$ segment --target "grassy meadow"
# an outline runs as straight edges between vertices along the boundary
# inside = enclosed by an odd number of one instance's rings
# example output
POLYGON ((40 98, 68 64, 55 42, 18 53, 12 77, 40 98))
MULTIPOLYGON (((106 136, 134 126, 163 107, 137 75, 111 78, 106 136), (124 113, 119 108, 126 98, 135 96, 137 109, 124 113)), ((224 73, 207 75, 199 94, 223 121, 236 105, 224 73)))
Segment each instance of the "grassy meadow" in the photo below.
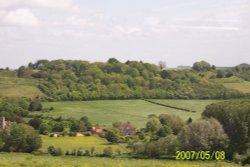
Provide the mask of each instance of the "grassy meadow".
POLYGON ((250 93, 250 82, 244 81, 246 82, 232 83, 224 83, 223 85, 228 88, 233 89, 235 89, 244 93, 250 93))
POLYGON ((147 120, 147 116, 151 114, 157 114, 155 115, 164 114, 174 114, 180 116, 183 120, 187 120, 190 116, 194 119, 199 119, 203 110, 204 110, 205 106, 213 102, 215 102, 218 100, 154 100, 164 104, 191 109, 197 112, 188 112, 176 109, 166 107, 154 104, 141 100, 99 100, 97 101, 85 101, 63 102, 47 102, 43 103, 43 107, 54 107, 53 111, 46 113, 42 114, 54 117, 62 116, 66 118, 67 117, 73 117, 77 119, 85 115, 89 117, 90 121, 93 123, 97 123, 101 125, 106 125, 110 126, 113 122, 120 121, 129 121, 133 124, 138 127, 144 127, 147 120))
POLYGON ((41 151, 46 152, 47 152, 47 148, 51 145, 56 146, 54 147, 59 147, 64 151, 66 151, 67 150, 71 152, 73 148, 74 149, 82 148, 84 150, 90 150, 93 145, 95 148, 95 152, 100 154, 103 153, 103 149, 107 147, 112 147, 114 152, 117 148, 118 149, 122 152, 126 154, 127 150, 125 147, 125 145, 120 144, 118 145, 110 144, 104 139, 100 138, 96 136, 92 136, 76 137, 50 137, 42 135, 42 142, 43 140, 41 151))
POLYGON ((37 96, 46 96, 36 87, 37 81, 33 79, 28 79, 9 77, 0 77, 0 96, 13 97, 19 97, 23 96, 33 98, 37 96))
POLYGON ((0 153, 0 166, 3 167, 31 167, 29 166, 36 167, 76 167, 240 167, 240 165, 224 162, 206 161, 205 163, 200 161, 180 161, 158 160, 148 160, 126 159, 118 158, 114 159, 110 158, 103 158, 87 157, 65 156, 61 156, 57 157, 46 155, 36 155, 21 153, 0 153))

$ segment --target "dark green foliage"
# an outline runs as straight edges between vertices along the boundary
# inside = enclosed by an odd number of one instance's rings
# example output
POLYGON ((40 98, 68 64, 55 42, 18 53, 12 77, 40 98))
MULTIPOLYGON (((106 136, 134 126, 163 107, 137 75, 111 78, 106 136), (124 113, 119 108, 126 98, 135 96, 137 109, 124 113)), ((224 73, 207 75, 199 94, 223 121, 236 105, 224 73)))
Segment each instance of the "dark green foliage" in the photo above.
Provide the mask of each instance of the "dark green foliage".
POLYGON ((42 134, 46 135, 52 131, 52 129, 51 125, 50 125, 47 123, 41 123, 39 129, 39 133, 42 134))
POLYGON ((35 100, 31 102, 28 109, 30 111, 41 111, 43 107, 41 102, 39 100, 35 100))
POLYGON ((0 138, 3 143, 1 150, 0 148, 1 151, 14 152, 25 152, 29 153, 36 150, 41 147, 42 142, 40 137, 33 128, 27 125, 21 124, 12 124, 12 125, 1 131, 0 132, 0 138))
POLYGON ((39 89, 48 96, 50 100, 82 100, 105 99, 121 99, 144 98, 176 98, 180 99, 201 98, 230 98, 244 96, 235 90, 234 93, 221 85, 217 88, 218 84, 212 84, 205 76, 207 71, 211 70, 212 68, 207 62, 198 62, 198 68, 194 67, 196 70, 161 70, 157 65, 134 61, 127 61, 126 63, 122 63, 112 57, 107 63, 99 62, 91 63, 84 61, 62 60, 44 61, 46 60, 39 61, 31 66, 34 70, 32 76, 40 79, 39 89))
POLYGON ((249 164, 250 164, 250 149, 249 149, 243 154, 235 153, 233 157, 234 162, 237 163, 244 165, 249 164))
POLYGON ((28 100, 24 98, 15 99, 1 98, 0 99, 0 115, 1 117, 5 117, 8 121, 22 122, 22 117, 26 116, 28 115, 27 106, 28 100))
POLYGON ((201 62, 196 62, 194 63, 192 68, 197 71, 210 71, 212 68, 210 64, 208 62, 204 61, 199 61, 201 62))
POLYGON ((31 118, 33 119, 29 120, 28 124, 34 128, 35 129, 39 129, 40 126, 42 122, 43 121, 39 118, 31 118))
POLYGON ((249 149, 250 135, 250 101, 248 100, 239 100, 235 101, 229 101, 217 103, 212 104, 208 105, 203 113, 203 116, 209 117, 213 117, 215 118, 222 124, 225 131, 229 137, 230 141, 228 150, 228 154, 232 157, 233 152, 237 152, 241 154, 245 152, 248 147, 249 149))
POLYGON ((105 135, 105 137, 107 140, 108 141, 112 143, 117 143, 119 139, 118 133, 117 135, 114 131, 108 130, 105 135))

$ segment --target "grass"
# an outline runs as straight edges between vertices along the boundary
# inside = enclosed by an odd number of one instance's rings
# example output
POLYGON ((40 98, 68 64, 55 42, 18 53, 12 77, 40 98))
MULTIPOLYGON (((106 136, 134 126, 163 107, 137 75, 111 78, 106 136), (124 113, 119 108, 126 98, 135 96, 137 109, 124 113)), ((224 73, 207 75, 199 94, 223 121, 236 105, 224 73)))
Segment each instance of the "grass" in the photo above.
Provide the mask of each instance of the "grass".
POLYGON ((250 82, 244 81, 246 82, 232 83, 224 83, 223 85, 228 88, 233 89, 235 89, 244 93, 250 93, 250 82))
POLYGON ((204 162, 198 161, 179 161, 157 160, 147 160, 125 159, 99 158, 91 157, 86 157, 64 156, 54 157, 47 155, 36 155, 20 153, 0 153, 0 166, 3 167, 31 167, 29 166, 36 167, 60 167, 58 166, 65 167, 240 167, 240 166, 232 163, 222 162, 208 161, 204 162))
POLYGON ((28 79, 9 77, 0 77, 0 94, 1 96, 12 97, 19 97, 23 96, 33 98, 37 96, 46 96, 36 87, 37 81, 33 79, 28 79))
POLYGON ((187 120, 190 116, 194 119, 199 119, 203 110, 206 105, 217 101, 215 100, 155 100, 163 103, 186 108, 187 107, 198 112, 187 112, 158 105, 154 104, 141 100, 99 100, 97 101, 85 101, 63 102, 47 102, 43 103, 44 107, 54 107, 54 111, 42 114, 54 117, 62 116, 65 118, 72 117, 78 119, 85 115, 88 116, 91 122, 110 126, 113 122, 120 121, 129 121, 133 124, 138 127, 144 127, 147 120, 147 116, 151 114, 155 114, 157 115, 165 113, 166 114, 174 114, 180 116, 183 120, 187 120))
POLYGON ((60 147, 60 148, 65 151, 68 150, 71 152, 73 148, 74 149, 82 148, 84 150, 90 150, 92 146, 94 146, 97 153, 103 153, 103 149, 107 147, 112 147, 114 152, 117 148, 118 149, 123 153, 128 151, 125 147, 125 145, 119 144, 121 145, 116 145, 110 144, 104 139, 100 138, 96 136, 92 136, 76 137, 50 137, 42 135, 42 139, 43 143, 42 146, 41 151, 46 152, 47 152, 47 148, 51 145, 55 146, 56 147, 60 147))

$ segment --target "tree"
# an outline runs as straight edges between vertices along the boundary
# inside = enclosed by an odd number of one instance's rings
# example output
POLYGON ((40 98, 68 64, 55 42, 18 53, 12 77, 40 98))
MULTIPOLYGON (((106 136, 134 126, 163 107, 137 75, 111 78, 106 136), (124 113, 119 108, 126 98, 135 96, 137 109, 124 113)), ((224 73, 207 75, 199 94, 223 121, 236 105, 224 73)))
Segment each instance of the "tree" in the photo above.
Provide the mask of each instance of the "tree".
POLYGON ((29 120, 28 124, 34 128, 35 129, 39 129, 40 126, 42 122, 43 121, 39 118, 31 118, 33 119, 29 120))
POLYGON ((29 153, 36 150, 41 147, 41 143, 42 144, 41 138, 34 129, 30 126, 22 124, 12 124, 12 125, 1 131, 0 132, 0 137, 3 143, 4 143, 1 149, 0 148, 1 151, 14 152, 25 152, 29 153))
POLYGON ((112 143, 117 143, 119 138, 119 137, 115 132, 108 130, 105 135, 105 137, 107 140, 108 141, 112 143))
POLYGON ((159 117, 159 119, 161 123, 161 124, 169 126, 172 129, 173 133, 173 134, 177 135, 182 129, 184 125, 184 123, 181 118, 175 115, 161 114, 159 117))
POLYGON ((166 137, 162 138, 160 138, 157 144, 158 144, 158 147, 160 147, 161 153, 161 155, 165 155, 172 156, 176 155, 176 151, 178 150, 179 146, 179 142, 177 138, 177 136, 173 135, 167 135, 166 137))
POLYGON ((41 123, 39 129, 39 131, 40 133, 45 135, 51 132, 52 131, 52 127, 47 123, 41 123))
POLYGON ((158 66, 159 64, 159 67, 161 70, 166 68, 166 62, 164 61, 159 61, 158 66))
POLYGON ((32 71, 29 67, 21 66, 17 71, 17 76, 20 78, 27 78, 31 76, 32 72, 32 71))
POLYGON ((178 138, 181 148, 181 150, 193 150, 197 151, 204 150, 222 150, 226 148, 228 143, 228 138, 221 124, 216 120, 212 118, 211 119, 196 121, 198 122, 193 122, 189 124, 184 126, 183 130, 178 134, 178 138))
POLYGON ((196 62, 194 63, 192 68, 194 69, 192 70, 201 71, 210 71, 212 68, 210 64, 208 62, 204 61, 199 61, 201 62, 196 62))
POLYGON ((41 111, 43 107, 41 102, 38 100, 34 100, 36 101, 32 101, 29 106, 28 110, 31 111, 41 111))
POLYGON ((148 132, 155 132, 159 131, 162 126, 160 122, 157 118, 151 118, 147 121, 146 125, 146 129, 144 129, 148 132))
POLYGON ((115 64, 120 62, 115 58, 110 58, 108 61, 108 63, 115 64))
POLYGON ((202 115, 206 117, 212 117, 218 120, 222 125, 230 140, 228 151, 228 155, 232 157, 232 156, 234 152, 238 152, 240 154, 244 153, 249 146, 250 140, 250 104, 249 100, 238 100, 236 101, 227 101, 223 102, 215 103, 208 105, 202 115))

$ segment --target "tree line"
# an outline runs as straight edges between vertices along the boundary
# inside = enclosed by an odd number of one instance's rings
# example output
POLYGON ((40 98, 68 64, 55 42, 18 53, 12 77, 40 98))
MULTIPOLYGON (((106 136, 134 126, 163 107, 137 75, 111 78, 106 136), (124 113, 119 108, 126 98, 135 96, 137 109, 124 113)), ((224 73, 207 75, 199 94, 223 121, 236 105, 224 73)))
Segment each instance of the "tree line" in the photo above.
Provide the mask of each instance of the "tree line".
POLYGON ((18 69, 17 72, 18 77, 29 78, 35 78, 39 80, 38 88, 52 100, 84 100, 107 99, 122 99, 145 98, 193 99, 223 99, 243 97, 246 95, 236 90, 229 89, 218 83, 211 81, 211 78, 217 78, 219 72, 215 67, 204 61, 194 63, 193 69, 181 70, 167 69, 162 65, 158 66, 153 64, 135 61, 129 61, 122 63, 115 58, 111 58, 106 62, 97 62, 91 63, 87 61, 75 60, 55 60, 51 61, 45 60, 40 60, 35 63, 29 63, 27 67, 23 66, 18 69))

